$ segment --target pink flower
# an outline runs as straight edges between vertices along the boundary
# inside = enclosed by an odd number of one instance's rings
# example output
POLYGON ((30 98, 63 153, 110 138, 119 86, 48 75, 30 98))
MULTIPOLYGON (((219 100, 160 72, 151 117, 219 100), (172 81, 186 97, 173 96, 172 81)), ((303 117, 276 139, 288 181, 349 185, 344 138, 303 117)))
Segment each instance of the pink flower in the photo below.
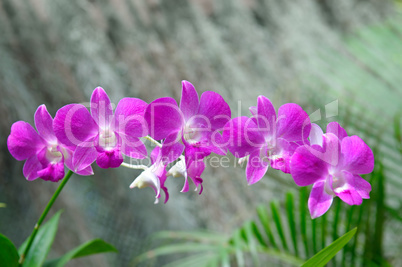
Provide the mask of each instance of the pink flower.
POLYGON ((166 166, 163 163, 161 159, 161 152, 160 147, 155 147, 151 154, 151 166, 142 172, 133 182, 130 186, 131 189, 136 187, 141 188, 150 187, 155 190, 156 198, 156 204, 161 196, 160 192, 161 188, 165 193, 165 199, 164 203, 168 202, 169 196, 168 191, 164 184, 167 178, 166 166))
POLYGON ((281 170, 286 173, 290 173, 289 164, 290 158, 297 147, 306 142, 309 135, 311 126, 308 114, 299 106, 293 103, 286 104, 280 107, 277 115, 275 109, 269 99, 264 96, 259 96, 257 100, 257 107, 251 107, 250 110, 253 116, 250 118, 245 116, 234 118, 226 124, 223 133, 223 137, 229 150, 235 157, 240 158, 249 156, 246 171, 247 183, 252 184, 257 182, 265 175, 270 163, 273 168, 281 170))
MULTIPOLYGON (((38 178, 55 182, 61 180, 64 176, 64 163, 68 168, 72 169, 72 157, 73 151, 69 148, 61 144, 56 137, 53 131, 53 119, 47 110, 45 105, 40 105, 34 115, 36 129, 38 132, 28 123, 21 121, 16 122, 12 125, 10 134, 7 141, 8 148, 12 156, 18 160, 26 160, 23 170, 24 177, 30 181, 38 178)), ((89 175, 93 173, 91 167, 81 169, 79 175, 89 175)))
POLYGON ((368 199, 371 189, 371 185, 359 175, 372 172, 374 165, 374 157, 372 151, 364 141, 358 136, 348 136, 345 130, 336 122, 330 122, 327 127, 327 133, 324 134, 318 125, 313 124, 312 130, 310 136, 311 146, 305 145, 297 148, 291 159, 291 173, 296 184, 300 186, 305 186, 313 184, 308 203, 310 212, 312 219, 322 215, 328 210, 332 203, 334 197, 337 196, 343 201, 350 205, 360 205, 363 199, 368 199))
MULTIPOLYGON (((189 81, 182 81, 182 95, 179 108, 175 100, 169 97, 161 98, 155 100, 149 104, 144 115, 149 128, 149 135, 156 140, 160 140, 164 139, 161 151, 162 161, 167 165, 180 157, 184 151, 185 155, 186 169, 190 168, 191 178, 194 180, 197 187, 202 183, 201 174, 205 166, 201 162, 203 158, 209 155, 213 152, 222 155, 226 154, 226 149, 221 146, 222 142, 222 137, 219 132, 226 123, 230 119, 231 115, 230 107, 219 94, 209 91, 204 92, 200 99, 194 87, 189 81)), ((187 174, 185 177, 186 181, 182 191, 184 192, 188 190, 187 174)))
POLYGON ((120 166, 123 161, 123 154, 133 158, 144 158, 147 154, 146 148, 139 138, 147 135, 145 122, 143 116, 148 103, 136 98, 124 98, 118 102, 114 115, 110 100, 107 94, 101 87, 97 87, 92 93, 89 113, 86 107, 80 104, 72 104, 62 107, 56 114, 54 122, 54 132, 58 139, 67 147, 75 150, 72 161, 74 167, 74 171, 79 171, 88 167, 95 161, 102 168, 115 168, 120 166))

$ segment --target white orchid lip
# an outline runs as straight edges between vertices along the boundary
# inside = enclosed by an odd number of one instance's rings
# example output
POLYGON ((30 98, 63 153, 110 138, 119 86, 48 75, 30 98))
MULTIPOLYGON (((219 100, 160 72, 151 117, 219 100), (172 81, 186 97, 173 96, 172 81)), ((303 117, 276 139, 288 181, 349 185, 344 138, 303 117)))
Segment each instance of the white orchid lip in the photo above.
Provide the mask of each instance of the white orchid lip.
POLYGON ((187 142, 190 144, 194 144, 198 143, 202 136, 200 131, 196 128, 192 127, 190 123, 187 123, 183 130, 183 136, 186 142, 187 142))
POLYGON ((156 176, 152 170, 152 168, 149 168, 144 171, 131 183, 130 188, 134 188, 136 187, 140 189, 147 187, 151 187, 155 189, 157 193, 156 196, 159 196, 161 187, 159 178, 156 176))
POLYGON ((187 177, 187 171, 184 160, 179 160, 175 165, 171 167, 167 173, 167 176, 172 176, 176 178, 179 177, 187 177))
POLYGON ((63 155, 58 149, 58 144, 49 144, 46 151, 46 159, 53 163, 56 163, 61 161, 63 157, 63 155))
POLYGON ((115 147, 117 143, 117 139, 115 134, 114 131, 113 131, 109 129, 105 129, 100 131, 99 140, 99 145, 104 148, 107 149, 113 148, 115 147))

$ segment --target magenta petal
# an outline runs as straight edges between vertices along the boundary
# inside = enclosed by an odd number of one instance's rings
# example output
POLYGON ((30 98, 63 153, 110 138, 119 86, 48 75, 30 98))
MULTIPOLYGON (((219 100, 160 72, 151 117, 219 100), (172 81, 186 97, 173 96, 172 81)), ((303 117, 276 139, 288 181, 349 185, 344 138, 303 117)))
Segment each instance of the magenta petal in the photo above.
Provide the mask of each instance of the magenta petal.
POLYGON ((241 158, 260 148, 265 144, 265 140, 252 118, 244 117, 238 117, 231 120, 225 125, 223 133, 223 137, 226 146, 233 155, 238 158, 241 158))
POLYGON ((271 154, 269 155, 271 160, 270 161, 272 168, 279 170, 280 170, 285 173, 290 173, 290 160, 295 151, 299 146, 297 143, 293 142, 288 142, 287 140, 280 138, 279 138, 275 141, 277 141, 276 146, 272 151, 271 149, 271 154))
POLYGON ((222 96, 217 93, 209 91, 206 91, 201 95, 199 108, 198 111, 198 116, 197 120, 199 120, 202 124, 206 120, 209 122, 207 127, 213 131, 222 128, 231 118, 231 111, 229 105, 225 101, 222 96))
POLYGON ((211 136, 208 144, 207 149, 212 152, 219 155, 225 155, 227 154, 227 150, 225 142, 222 135, 217 131, 214 131, 211 136))
POLYGON ((41 164, 36 156, 36 155, 29 157, 26 161, 23 167, 23 173, 24 177, 29 181, 31 181, 36 179, 40 176, 36 173, 42 169, 42 164, 41 164))
MULTIPOLYGON (((370 193, 372 188, 371 187, 370 183, 358 175, 354 175, 349 172, 345 171, 341 171, 347 185, 346 186, 347 188, 351 188, 355 191, 364 199, 368 199, 370 198, 369 193, 370 193)), ((336 190, 337 189, 333 190, 336 191, 336 190)))
POLYGON ((268 168, 268 159, 266 155, 266 148, 263 148, 263 149, 252 152, 249 157, 246 169, 246 174, 247 180, 249 185, 253 184, 259 181, 265 174, 268 168))
POLYGON ((145 146, 141 140, 139 138, 126 135, 119 135, 119 137, 121 141, 121 152, 125 155, 132 158, 142 159, 146 157, 147 155, 147 150, 145 146))
POLYGON ((187 171, 188 177, 190 177, 194 183, 197 189, 200 184, 201 186, 199 194, 203 193, 202 192, 202 184, 203 180, 202 180, 201 176, 205 168, 205 164, 203 160, 191 161, 193 160, 188 161, 186 160, 187 171))
POLYGON ((109 98, 103 88, 99 87, 98 87, 96 88, 95 88, 91 96, 91 105, 90 103, 91 114, 96 123, 98 124, 100 128, 104 128, 108 127, 113 116, 113 111, 111 103, 109 98))
POLYGON ((256 116, 258 113, 257 106, 251 106, 250 105, 249 110, 252 115, 252 116, 256 116))
POLYGON ((72 161, 73 171, 76 172, 80 171, 88 167, 89 166, 94 162, 97 157, 98 153, 94 146, 77 146, 77 147, 74 152, 72 161))
POLYGON ((147 103, 140 99, 134 98, 124 98, 118 102, 115 112, 114 119, 112 123, 112 129, 120 133, 123 133, 135 137, 142 137, 147 135, 148 126, 143 116, 147 107, 147 103))
POLYGON ((53 131, 53 119, 47 110, 45 105, 40 105, 42 106, 39 106, 35 113, 34 117, 35 121, 35 125, 38 132, 46 141, 50 142, 54 142, 58 141, 53 131))
POLYGON ((178 158, 183 152, 185 147, 180 141, 181 137, 179 132, 175 132, 175 133, 170 134, 165 140, 162 145, 161 153, 162 155, 162 163, 166 165, 172 162, 178 158))
POLYGON ((13 124, 11 128, 11 132, 7 140, 7 145, 10 152, 12 156, 18 160, 24 160, 34 155, 40 151, 45 145, 44 141, 38 134, 30 124, 22 121, 18 121, 13 124))
POLYGON ((151 164, 153 164, 157 161, 160 160, 161 156, 161 148, 158 146, 156 146, 152 151, 150 156, 151 164))
POLYGON ((264 96, 259 96, 257 100, 257 115, 255 116, 257 120, 258 127, 265 137, 270 136, 271 136, 275 133, 276 119, 276 112, 274 107, 269 99, 264 96))
POLYGON ((100 153, 98 153, 96 160, 97 165, 102 168, 106 169, 107 168, 115 168, 119 167, 122 163, 123 162, 123 158, 119 150, 118 149, 115 149, 111 150, 106 150, 100 153))
POLYGON ((186 81, 182 81, 182 94, 180 104, 180 109, 183 113, 184 117, 186 121, 197 113, 199 105, 199 98, 197 93, 194 87, 190 82, 186 81))
POLYGON ((372 151, 368 145, 358 136, 349 136, 351 137, 346 137, 342 140, 341 149, 343 157, 343 163, 344 169, 354 174, 366 174, 372 172, 374 167, 374 156, 372 151))
POLYGON ((311 126, 310 120, 308 114, 298 105, 293 103, 289 103, 281 106, 278 111, 277 126, 277 136, 285 139, 289 141, 298 141, 306 139, 309 137, 311 126))
POLYGON ((338 122, 332 122, 327 125, 326 133, 331 133, 335 135, 342 141, 342 139, 348 136, 347 132, 340 126, 338 122))
POLYGON ((360 205, 362 202, 362 197, 353 185, 354 185, 354 180, 353 174, 350 173, 346 171, 342 172, 343 177, 340 178, 344 180, 344 182, 341 186, 335 187, 335 183, 336 182, 332 183, 333 190, 336 196, 338 196, 341 200, 350 205, 360 205))
POLYGON ((323 132, 320 126, 314 123, 311 124, 311 129, 309 137, 311 146, 312 145, 317 145, 322 146, 323 144, 323 132))
POLYGON ((308 205, 310 213, 312 219, 322 216, 323 214, 327 212, 331 205, 333 200, 333 196, 326 193, 324 189, 325 182, 324 181, 320 181, 316 183, 315 183, 311 191, 308 202, 308 205))
POLYGON ((322 160, 311 153, 311 151, 317 150, 315 151, 322 152, 321 147, 314 145, 311 147, 305 145, 297 148, 295 152, 291 158, 290 165, 290 170, 293 178, 295 182, 298 186, 305 186, 310 185, 316 182, 321 179, 325 179, 328 173, 327 164, 322 160))
POLYGON ((184 123, 184 119, 183 114, 178 107, 176 101, 172 98, 166 97, 157 99, 150 103, 147 108, 145 114, 145 119, 148 125, 149 130, 148 133, 153 139, 160 140, 166 138, 169 134, 173 132, 177 132, 182 129, 184 123))
POLYGON ((99 128, 89 112, 86 107, 80 104, 71 104, 65 106, 58 110, 54 119, 53 124, 53 129, 56 136, 60 142, 67 146, 71 148, 75 147, 98 134, 99 128))
POLYGON ((64 175, 64 166, 63 162, 58 162, 60 163, 49 163, 47 167, 38 172, 39 177, 44 180, 48 181, 57 182, 62 179, 63 179, 64 175))

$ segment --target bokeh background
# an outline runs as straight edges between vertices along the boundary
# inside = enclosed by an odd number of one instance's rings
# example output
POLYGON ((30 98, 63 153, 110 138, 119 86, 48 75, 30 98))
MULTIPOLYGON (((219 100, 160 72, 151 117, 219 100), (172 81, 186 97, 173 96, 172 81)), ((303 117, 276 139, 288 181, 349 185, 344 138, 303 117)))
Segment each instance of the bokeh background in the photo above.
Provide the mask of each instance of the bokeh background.
MULTIPOLYGON (((23 163, 12 158, 7 149, 6 142, 12 123, 20 119, 33 124, 33 115, 38 105, 45 104, 52 115, 63 105, 88 101, 95 86, 103 86, 115 104, 124 96, 141 98, 148 102, 167 95, 179 100, 181 92, 181 80, 190 80, 200 93, 209 89, 220 93, 230 104, 233 116, 246 115, 249 106, 256 104, 256 97, 262 94, 270 98, 276 107, 288 102, 296 102, 312 115, 312 120, 321 125, 333 120, 341 121, 350 135, 358 134, 374 149, 384 165, 386 205, 393 213, 385 213, 384 256, 395 266, 402 266, 398 253, 402 248, 401 228, 402 198, 402 167, 396 128, 400 123, 402 100, 402 17, 400 1, 372 0, 221 0, 166 1, 158 0, 94 0, 72 1, 50 0, 0 0, 0 201, 8 206, 0 209, 0 231, 18 245, 29 235, 38 217, 58 185, 40 180, 27 183, 22 174, 23 163)), ((68 266, 124 266, 137 265, 132 259, 150 248, 150 235, 160 230, 188 230, 201 229, 229 233, 255 214, 255 206, 273 199, 283 200, 285 190, 298 190, 290 177, 271 170, 258 185, 247 186, 243 168, 215 168, 208 166, 204 176, 204 191, 202 195, 192 191, 180 193, 183 179, 168 179, 170 199, 167 204, 154 205, 154 192, 150 189, 129 189, 130 184, 139 172, 127 169, 101 170, 95 166, 95 175, 90 177, 73 176, 58 199, 52 212, 63 209, 60 227, 50 257, 56 257, 90 239, 100 237, 116 246, 120 253, 96 256, 77 260, 68 266)), ((153 262, 154 266, 164 263, 166 259, 153 262)))

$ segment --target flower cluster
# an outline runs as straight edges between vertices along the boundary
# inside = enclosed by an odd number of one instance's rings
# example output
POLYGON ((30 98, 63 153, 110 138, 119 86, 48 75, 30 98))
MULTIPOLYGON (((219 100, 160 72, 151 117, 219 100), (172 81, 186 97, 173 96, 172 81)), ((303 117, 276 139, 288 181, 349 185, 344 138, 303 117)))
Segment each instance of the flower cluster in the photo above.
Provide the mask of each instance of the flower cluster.
POLYGON ((70 104, 59 109, 53 119, 44 105, 40 106, 34 115, 36 130, 28 123, 20 121, 13 124, 7 142, 10 153, 18 160, 26 160, 22 173, 28 180, 41 179, 56 182, 64 177, 65 166, 79 175, 93 175, 92 165, 95 161, 100 168, 116 168, 120 166, 144 170, 129 187, 141 188, 149 186, 154 189, 157 201, 164 190, 166 204, 169 196, 165 183, 168 176, 184 177, 183 193, 189 190, 189 179, 201 195, 203 188, 201 176, 205 168, 205 158, 211 154, 226 155, 229 150, 240 161, 247 161, 246 177, 249 184, 254 184, 262 178, 270 166, 285 173, 290 173, 298 186, 313 185, 308 204, 312 218, 320 216, 328 210, 335 195, 350 205, 360 205, 363 199, 368 199, 372 186, 359 175, 372 172, 374 163, 373 152, 359 136, 348 136, 345 130, 336 122, 328 123, 325 135, 318 125, 310 122, 309 116, 299 105, 292 103, 284 104, 276 111, 270 100, 264 96, 258 96, 257 105, 250 107, 250 116, 231 118, 231 109, 221 95, 211 91, 205 91, 200 97, 191 82, 183 81, 180 105, 171 97, 158 98, 149 104, 138 98, 122 98, 113 111, 110 99, 104 90, 99 87, 93 91, 89 109, 81 104, 70 104), (143 140, 149 140, 156 146, 151 153, 151 166, 133 165, 124 162, 124 156, 136 159, 144 159, 149 154, 143 140))

